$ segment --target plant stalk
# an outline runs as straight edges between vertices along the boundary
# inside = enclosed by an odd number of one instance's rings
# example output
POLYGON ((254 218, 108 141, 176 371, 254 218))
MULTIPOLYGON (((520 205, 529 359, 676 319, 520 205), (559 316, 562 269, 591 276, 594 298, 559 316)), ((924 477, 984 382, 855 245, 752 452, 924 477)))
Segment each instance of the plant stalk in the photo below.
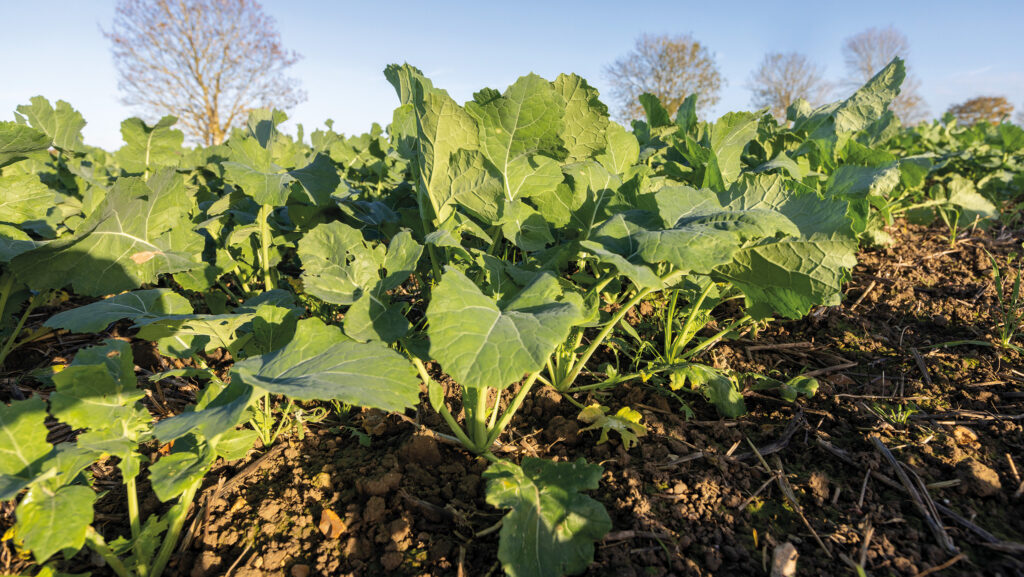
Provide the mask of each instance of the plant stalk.
POLYGON ((270 228, 269 219, 273 211, 273 207, 269 205, 261 205, 257 218, 259 222, 260 248, 260 258, 265 290, 266 291, 275 289, 270 260, 270 247, 272 243, 272 234, 270 228))
POLYGON ((178 502, 167 512, 171 520, 157 556, 152 568, 151 577, 160 577, 177 545, 178 540, 189 510, 195 495, 202 483, 202 476, 193 482, 179 498, 178 502))
POLYGON ((114 573, 120 577, 135 577, 132 573, 108 546, 102 536, 91 526, 89 526, 86 533, 86 544, 94 551, 101 556, 114 573))

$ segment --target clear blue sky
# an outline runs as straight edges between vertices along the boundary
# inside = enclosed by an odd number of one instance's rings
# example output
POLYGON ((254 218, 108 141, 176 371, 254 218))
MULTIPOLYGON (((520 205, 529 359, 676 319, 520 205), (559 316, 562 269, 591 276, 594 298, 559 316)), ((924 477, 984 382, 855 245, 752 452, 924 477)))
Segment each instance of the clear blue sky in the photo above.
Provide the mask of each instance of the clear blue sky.
MULTIPOLYGON (((626 2, 570 2, 519 0, 512 2, 455 2, 431 0, 404 2, 265 0, 264 7, 277 21, 284 45, 304 56, 292 70, 308 94, 308 101, 290 111, 292 122, 303 122, 308 132, 333 117, 335 128, 347 133, 364 132, 374 120, 386 125, 398 100, 381 72, 388 63, 406 61, 418 67, 461 102, 486 85, 502 90, 519 76, 533 71, 549 79, 562 72, 577 72, 605 93, 604 66, 630 50, 639 33, 689 33, 712 50, 727 82, 722 99, 709 115, 750 108, 747 78, 767 51, 800 51, 825 67, 828 78, 838 81, 845 73, 840 48, 845 38, 869 27, 895 25, 908 36, 912 50, 907 60, 933 116, 942 113, 949 105, 980 94, 1004 95, 1019 109, 1024 106, 1024 3, 1020 0, 929 1, 787 2, 768 9, 766 2, 651 1, 629 9, 626 2)), ((120 104, 109 47, 100 30, 112 20, 114 0, 49 0, 45 6, 22 0, 0 0, 5 26, 0 42, 4 63, 0 84, 0 119, 12 119, 14 108, 36 94, 69 101, 86 116, 85 142, 107 148, 120 147, 119 121, 139 113, 120 104)))

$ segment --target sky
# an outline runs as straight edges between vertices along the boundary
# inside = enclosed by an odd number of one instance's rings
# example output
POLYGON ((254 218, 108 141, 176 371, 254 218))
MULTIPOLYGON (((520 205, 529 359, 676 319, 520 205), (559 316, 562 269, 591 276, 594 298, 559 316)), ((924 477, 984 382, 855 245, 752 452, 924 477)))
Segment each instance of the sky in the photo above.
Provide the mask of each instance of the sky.
MULTIPOLYGON (((508 2, 424 0, 418 2, 263 0, 264 10, 276 19, 283 45, 303 56, 289 74, 299 80, 309 99, 290 111, 286 130, 302 122, 307 133, 333 118, 335 129, 351 135, 367 131, 373 122, 387 124, 398 99, 381 72, 388 63, 410 62, 461 103, 485 86, 502 90, 522 75, 533 72, 551 80, 561 72, 576 72, 604 94, 609 93, 604 67, 629 52, 640 34, 689 34, 710 48, 726 81, 719 103, 706 113, 713 118, 728 111, 752 109, 747 80, 766 53, 797 51, 824 67, 827 79, 838 82, 846 75, 841 50, 844 39, 871 27, 895 26, 909 38, 908 65, 933 116, 940 116, 949 106, 978 95, 1005 95, 1018 110, 1024 107, 1024 44, 1021 40, 1024 4, 1021 0, 927 1, 902 0, 843 2, 786 2, 770 8, 767 2, 697 2, 686 0, 632 3, 603 1, 573 2, 518 0, 508 2)), ((42 19, 39 5, 21 0, 0 0, 0 11, 6 24, 0 42, 5 64, 0 85, 0 119, 11 120, 16 107, 38 94, 70 102, 86 118, 85 143, 109 149, 121 146, 120 120, 146 113, 120 104, 116 71, 102 29, 111 25, 116 0, 48 0, 42 19)))

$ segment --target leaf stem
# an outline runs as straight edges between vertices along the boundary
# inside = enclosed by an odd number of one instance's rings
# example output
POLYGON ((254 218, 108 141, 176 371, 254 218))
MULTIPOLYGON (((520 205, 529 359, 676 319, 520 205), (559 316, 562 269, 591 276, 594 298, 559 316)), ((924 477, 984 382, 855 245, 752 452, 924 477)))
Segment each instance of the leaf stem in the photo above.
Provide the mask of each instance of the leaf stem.
POLYGON ((87 529, 86 536, 86 544, 104 559, 106 563, 114 572, 119 577, 135 577, 105 542, 102 536, 90 525, 87 529))
MULTIPOLYGON (((41 303, 49 299, 51 291, 47 291, 33 295, 30 300, 12 332, 0 348, 0 367, 2 367, 7 357, 18 345, 23 344, 16 340, 18 335, 20 334, 28 318, 34 309, 41 303)), ((0 315, 4 310, 0 307, 0 315)), ((13 283, 13 276, 10 282, 13 283)))
MULTIPOLYGON (((441 415, 457 438, 467 449, 472 450, 473 444, 461 426, 456 421, 442 399, 442 401, 438 407, 434 407, 441 415)), ((432 380, 421 360, 413 356, 412 361, 425 385, 429 387, 432 380)))
POLYGON ((202 483, 203 477, 199 476, 185 491, 174 506, 166 513, 170 518, 170 523, 151 571, 151 577, 160 577, 169 560, 175 548, 189 510, 195 495, 202 483))
POLYGON ((137 559, 139 556, 139 536, 141 533, 141 520, 140 516, 136 478, 133 476, 128 476, 124 481, 127 493, 127 503, 130 526, 132 537, 132 547, 135 552, 137 559))
POLYGON ((274 289, 274 284, 271 267, 270 258, 270 247, 272 243, 272 234, 270 228, 269 219, 273 211, 273 207, 269 205, 261 205, 257 217, 259 225, 260 245, 260 258, 263 275, 264 285, 264 290, 269 291, 274 289))
POLYGON ((523 402, 527 394, 535 382, 543 369, 543 367, 530 374, 510 403, 495 426, 490 429, 487 437, 487 441, 484 450, 489 449, 501 434, 523 402))

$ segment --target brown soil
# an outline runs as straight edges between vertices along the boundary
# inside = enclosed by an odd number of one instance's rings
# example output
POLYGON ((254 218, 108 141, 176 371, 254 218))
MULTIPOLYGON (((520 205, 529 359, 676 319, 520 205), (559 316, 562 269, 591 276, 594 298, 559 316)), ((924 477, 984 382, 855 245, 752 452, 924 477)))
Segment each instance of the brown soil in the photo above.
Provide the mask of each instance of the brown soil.
MULTIPOLYGON (((771 392, 745 392, 749 414, 735 420, 721 420, 707 403, 691 395, 685 399, 696 414, 689 421, 677 399, 656 383, 629 383, 604 396, 577 400, 638 409, 649 432, 628 451, 614 432, 604 445, 575 418, 579 410, 552 390, 538 390, 524 403, 498 456, 514 460, 527 456, 566 460, 582 457, 605 468, 600 488, 591 494, 608 508, 615 528, 599 545, 588 575, 765 575, 770 571, 776 546, 795 545, 799 575, 856 575, 856 563, 872 575, 1024 575, 1024 430, 1024 357, 1011 350, 956 341, 997 342, 999 316, 986 249, 993 253, 1004 271, 1024 239, 1023 234, 971 232, 951 247, 944 230, 907 226, 891 230, 897 242, 890 248, 862 252, 843 305, 816 310, 805 320, 772 323, 756 337, 718 345, 700 360, 723 368, 787 378, 808 372, 820 378, 818 395, 787 404, 771 392), (919 507, 904 488, 900 473, 921 496, 919 507), (903 465, 898 475, 881 446, 903 465), (768 453, 761 463, 749 442, 768 453)), ((495 526, 502 514, 484 502, 483 461, 427 432, 446 428, 425 401, 416 414, 387 416, 368 410, 343 423, 332 418, 238 463, 222 463, 208 479, 181 550, 168 574, 196 576, 347 575, 500 575, 495 526), (357 425, 371 442, 365 447, 348 427, 357 425)), ((633 321, 642 335, 654 308, 641 310, 633 321)), ((72 569, 103 573, 83 554, 72 569)), ((7 545, 0 552, 6 568, 20 568, 7 545)), ((0 509, 0 527, 10 524, 10 510, 0 509)), ((113 519, 106 529, 115 533, 122 523, 113 519)))

